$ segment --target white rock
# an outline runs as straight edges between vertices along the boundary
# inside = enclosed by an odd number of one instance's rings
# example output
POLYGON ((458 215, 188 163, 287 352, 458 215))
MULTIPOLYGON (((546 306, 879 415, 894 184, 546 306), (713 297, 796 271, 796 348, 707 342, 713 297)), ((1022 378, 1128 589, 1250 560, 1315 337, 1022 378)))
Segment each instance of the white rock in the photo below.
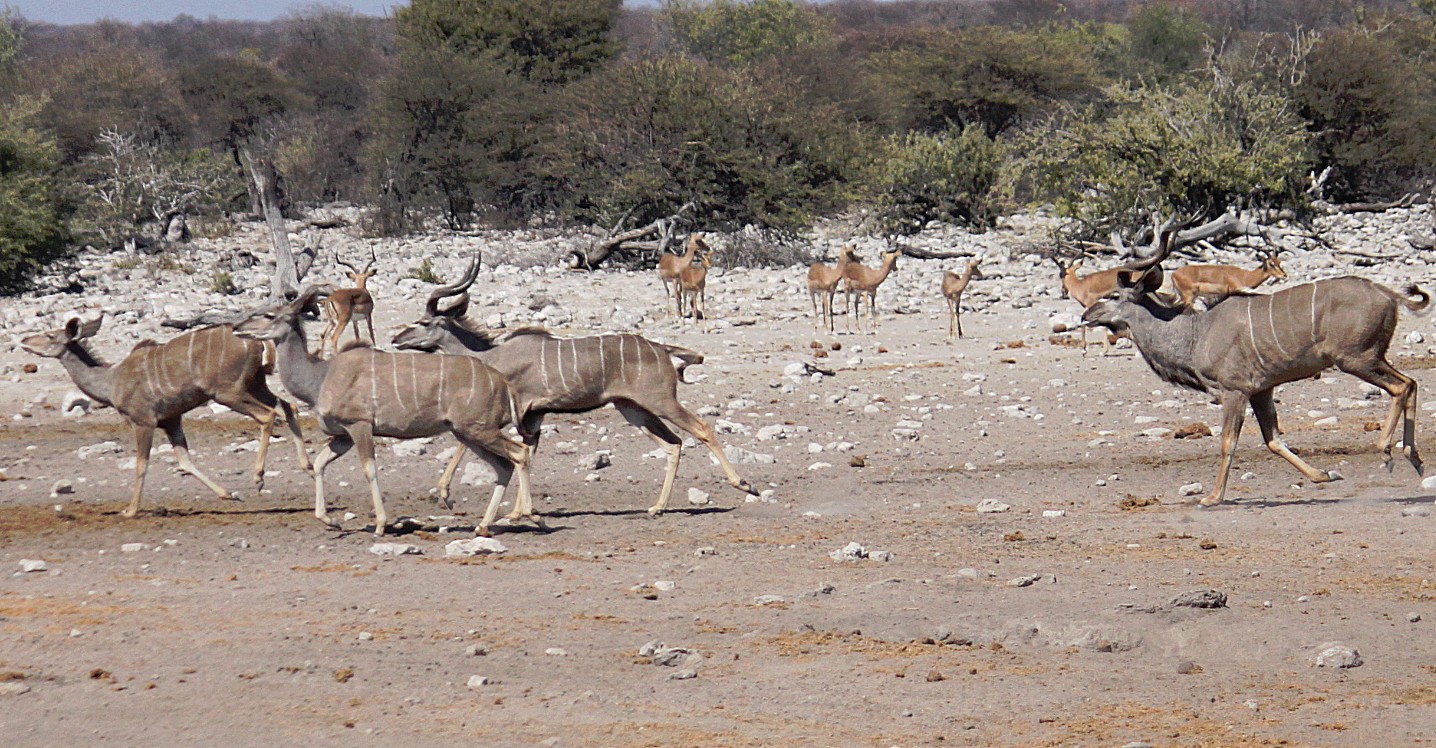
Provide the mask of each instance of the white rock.
POLYGON ((422 555, 422 551, 418 547, 411 544, 392 542, 383 542, 372 544, 368 551, 375 555, 384 556, 422 555))
POLYGON ((72 482, 68 479, 58 479, 52 486, 50 497, 55 498, 63 494, 74 494, 74 487, 72 482))
POLYGON ((1186 497, 1195 496, 1202 493, 1204 489, 1203 483, 1198 482, 1181 485, 1178 489, 1178 495, 1186 497))
POLYGON ((859 560, 867 558, 868 554, 866 549, 859 543, 854 541, 849 543, 841 549, 829 553, 830 558, 837 561, 844 561, 859 560))
POLYGON ((391 450, 396 456, 403 457, 415 457, 425 455, 428 450, 428 446, 424 441, 416 439, 406 439, 397 441, 391 446, 391 450))
POLYGON ((478 689, 490 684, 490 680, 486 677, 481 675, 471 675, 467 681, 467 687, 471 689, 478 689))
POLYGON ((1336 416, 1329 416, 1315 421, 1313 425, 1317 427, 1333 427, 1339 425, 1339 418, 1336 416))
POLYGON ((501 542, 492 538, 482 537, 477 537, 469 539, 453 540, 445 546, 445 554, 446 558, 506 553, 507 549, 501 542))
POLYGON ((478 486, 491 485, 497 480, 497 476, 492 467, 482 460, 473 460, 465 465, 460 481, 462 485, 478 486))
POLYGON ((688 492, 687 499, 690 504, 697 506, 707 505, 711 503, 710 494, 695 487, 689 487, 688 492))
POLYGON ((105 441, 100 443, 77 449, 76 453, 79 459, 86 460, 96 456, 118 453, 121 451, 121 447, 114 441, 105 441))
POLYGON ((1320 645, 1315 660, 1317 667, 1329 667, 1342 669, 1359 667, 1363 664, 1363 660, 1356 649, 1337 642, 1332 642, 1320 645))
POLYGON ((1041 513, 1044 518, 1058 518, 1066 516, 1066 510, 1058 509, 1056 510, 1045 510, 1041 513))
POLYGON ((976 511, 979 513, 1002 513, 1010 510, 1010 505, 994 499, 983 499, 977 504, 976 511))
MULTIPOLYGON (((724 446, 725 456, 734 464, 772 464, 776 461, 772 455, 757 453, 730 444, 724 446)), ((714 465, 718 464, 716 458, 710 452, 709 459, 714 465)))
POLYGON ((1436 475, 1432 475, 1424 478, 1421 483, 1421 487, 1425 489, 1436 489, 1436 475))
POLYGON ((44 560, 30 559, 20 559, 19 563, 20 569, 22 573, 43 572, 48 570, 47 564, 44 560))
POLYGON ((63 397, 61 410, 63 415, 82 415, 89 412, 91 405, 91 400, 81 392, 77 390, 70 390, 63 397))
POLYGON ((126 543, 121 545, 120 552, 127 553, 136 553, 144 550, 146 546, 142 543, 126 543))

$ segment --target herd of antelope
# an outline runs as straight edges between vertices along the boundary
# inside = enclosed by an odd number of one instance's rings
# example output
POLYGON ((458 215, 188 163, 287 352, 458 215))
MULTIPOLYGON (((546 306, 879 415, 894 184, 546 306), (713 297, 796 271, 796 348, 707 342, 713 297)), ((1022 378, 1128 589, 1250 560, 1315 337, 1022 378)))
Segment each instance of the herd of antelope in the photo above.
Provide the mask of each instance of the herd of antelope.
MULTIPOLYGON (((20 347, 36 355, 57 359, 88 398, 116 408, 134 427, 138 459, 127 517, 137 514, 155 429, 163 429, 175 451, 181 473, 192 475, 222 499, 234 496, 197 469, 189 455, 181 419, 188 411, 213 400, 259 421, 261 437, 252 480, 261 488, 270 435, 281 414, 295 441, 301 467, 314 473, 316 518, 337 527, 327 513, 324 474, 329 464, 356 446, 373 504, 375 534, 383 534, 388 523, 375 465, 375 436, 407 439, 452 434, 461 446, 438 479, 438 495, 448 506, 452 480, 467 450, 492 467, 498 479, 476 531, 488 534, 510 482, 517 476, 517 497, 506 521, 542 521, 533 508, 528 469, 548 413, 584 413, 611 404, 663 449, 667 458, 662 488, 649 514, 665 512, 672 494, 681 456, 682 430, 706 446, 734 488, 754 494, 729 461, 711 426, 678 402, 677 389, 687 367, 704 361, 701 353, 629 333, 561 338, 540 327, 497 332, 475 325, 466 315, 480 262, 472 260, 460 280, 432 291, 422 316, 399 329, 390 352, 376 349, 372 321, 374 300, 365 283, 377 273, 374 254, 363 271, 343 262, 353 287, 309 286, 295 300, 259 308, 241 322, 187 332, 163 344, 143 340, 119 364, 104 364, 87 346, 102 321, 72 318, 62 328, 22 338, 20 347), (276 371, 286 391, 314 411, 327 440, 311 464, 294 407, 271 392, 265 376, 276 371), (303 326, 322 301, 327 323, 317 354, 310 350, 303 326), (338 340, 352 323, 355 341, 341 347, 338 340), (265 364, 267 345, 274 348, 276 365, 265 364)), ((1063 294, 1083 305, 1083 356, 1088 325, 1130 338, 1156 375, 1171 383, 1209 394, 1222 406, 1221 460, 1215 487, 1199 504, 1209 506, 1223 502, 1234 451, 1248 405, 1255 414, 1265 445, 1316 483, 1342 476, 1313 468, 1279 441, 1273 388, 1336 367, 1386 391, 1393 398, 1377 443, 1390 469, 1397 425, 1402 424, 1401 450, 1419 474, 1423 468, 1415 442, 1416 383, 1385 360, 1400 310, 1422 311, 1430 299, 1413 284, 1400 293, 1355 276, 1320 280, 1265 295, 1254 291, 1268 280, 1287 278, 1275 251, 1261 251, 1259 268, 1191 264, 1173 272, 1165 295, 1162 267, 1184 225, 1171 221, 1157 228, 1153 256, 1082 276, 1079 260, 1056 259, 1063 294)), ((834 265, 813 263, 807 277, 814 326, 835 333, 833 299, 843 285, 848 329, 862 330, 861 300, 866 295, 870 330, 877 330, 876 290, 896 269, 901 249, 883 253, 879 267, 864 267, 851 246, 843 246, 834 265)), ((714 253, 700 235, 692 234, 682 254, 662 254, 657 271, 677 317, 704 321, 707 273, 714 253)), ((962 336, 961 293, 982 274, 976 258, 940 279, 949 317, 949 339, 962 336)))

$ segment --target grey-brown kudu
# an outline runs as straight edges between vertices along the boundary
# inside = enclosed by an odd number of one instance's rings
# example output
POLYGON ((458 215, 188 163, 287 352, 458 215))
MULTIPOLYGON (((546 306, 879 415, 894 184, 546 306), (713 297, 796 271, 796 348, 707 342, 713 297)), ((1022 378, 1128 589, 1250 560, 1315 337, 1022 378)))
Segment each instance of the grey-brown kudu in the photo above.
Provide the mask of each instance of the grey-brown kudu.
POLYGON ((185 413, 212 400, 260 422, 259 449, 251 475, 257 491, 264 485, 264 467, 274 423, 281 409, 297 446, 299 463, 307 470, 310 465, 299 423, 289 403, 275 396, 266 384, 261 343, 236 338, 229 326, 210 327, 185 333, 161 345, 149 340, 141 341, 119 364, 105 365, 82 342, 100 331, 102 317, 86 322, 72 317, 63 328, 24 337, 19 344, 30 353, 59 360, 80 390, 95 401, 112 406, 134 426, 137 451, 132 498, 122 516, 134 517, 138 511, 156 427, 163 430, 175 451, 181 473, 192 475, 222 499, 235 499, 234 495, 201 472, 191 461, 182 422, 185 413))
MULTIPOLYGON (((469 300, 467 290, 478 274, 478 262, 473 260, 459 282, 434 290, 428 300, 425 315, 402 329, 392 341, 399 348, 472 355, 501 372, 510 383, 517 405, 519 432, 524 441, 536 450, 544 417, 551 413, 584 413, 613 403, 627 421, 646 433, 666 451, 667 462, 663 485, 657 502, 647 511, 656 516, 667 509, 680 462, 682 440, 667 424, 685 430, 709 448, 732 486, 753 495, 756 491, 740 477, 725 454, 711 426, 678 402, 676 390, 685 368, 702 362, 704 356, 688 349, 659 343, 629 333, 562 339, 534 327, 517 330, 501 336, 473 326, 465 316, 469 300), (439 304, 451 295, 458 298, 442 310, 439 304), (682 362, 676 369, 673 358, 682 362)), ((443 496, 462 456, 460 451, 451 462, 440 484, 443 496)))
POLYGON ((351 343, 328 361, 309 352, 301 316, 319 294, 312 286, 293 302, 269 306, 258 310, 236 328, 237 335, 276 342, 279 372, 286 389, 316 409, 323 429, 331 438, 315 459, 315 516, 325 523, 337 526, 327 515, 323 475, 330 462, 357 446, 373 503, 376 535, 383 535, 388 520, 377 480, 374 437, 417 438, 449 433, 495 469, 498 479, 478 531, 486 535, 494 521, 505 490, 515 472, 518 477, 518 493, 512 518, 532 515, 528 473, 529 447, 504 435, 504 429, 516 421, 512 390, 502 375, 476 358, 408 352, 386 352, 351 343))
POLYGON ((1086 309, 1084 322, 1129 334, 1153 371, 1165 381, 1213 395, 1222 406, 1221 460, 1215 487, 1200 503, 1208 507, 1223 502, 1235 449, 1248 405, 1254 410, 1266 447, 1316 483, 1341 479, 1340 474, 1314 469, 1280 442, 1273 392, 1278 385, 1312 377, 1333 366, 1384 390, 1393 397, 1378 443, 1388 469, 1392 467, 1391 451, 1398 421, 1404 419, 1402 451, 1419 474, 1423 469, 1415 441, 1416 381, 1394 369, 1385 357, 1397 323, 1400 307, 1417 312, 1427 307, 1429 296, 1413 285, 1405 289, 1406 296, 1362 278, 1346 276, 1300 285, 1269 295, 1232 296, 1205 311, 1165 306, 1152 295, 1161 282, 1160 262, 1170 253, 1177 228, 1168 223, 1160 231, 1156 255, 1124 265, 1116 292, 1086 309))

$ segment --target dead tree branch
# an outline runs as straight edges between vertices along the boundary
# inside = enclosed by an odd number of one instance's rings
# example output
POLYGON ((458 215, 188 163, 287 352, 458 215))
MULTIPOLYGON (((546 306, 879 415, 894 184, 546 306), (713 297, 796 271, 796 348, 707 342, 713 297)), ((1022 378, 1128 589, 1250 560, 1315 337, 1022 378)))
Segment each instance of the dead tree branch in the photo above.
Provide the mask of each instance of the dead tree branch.
MULTIPOLYGON (((685 213, 696 208, 696 203, 688 202, 679 208, 674 214, 654 221, 645 226, 616 233, 612 232, 588 250, 575 249, 570 252, 567 266, 571 270, 591 270, 596 268, 606 260, 611 254, 635 240, 654 235, 658 235, 660 251, 675 234, 674 225, 680 221, 685 213)), ((627 213, 619 224, 626 220, 627 213)))

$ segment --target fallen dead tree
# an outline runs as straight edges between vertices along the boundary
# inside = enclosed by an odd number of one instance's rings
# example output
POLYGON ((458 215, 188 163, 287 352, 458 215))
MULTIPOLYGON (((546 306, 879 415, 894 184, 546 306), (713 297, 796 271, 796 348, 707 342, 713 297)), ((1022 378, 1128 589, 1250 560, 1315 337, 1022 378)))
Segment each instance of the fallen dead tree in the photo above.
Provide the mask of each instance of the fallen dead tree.
POLYGON ((671 215, 654 221, 642 227, 622 231, 618 230, 628 218, 628 214, 624 215, 606 235, 587 250, 575 249, 570 252, 567 265, 570 270, 594 270, 612 255, 620 251, 661 252, 673 244, 680 228, 688 223, 683 214, 697 207, 694 202, 687 202, 671 215), (657 237, 652 241, 637 241, 648 237, 657 237))

